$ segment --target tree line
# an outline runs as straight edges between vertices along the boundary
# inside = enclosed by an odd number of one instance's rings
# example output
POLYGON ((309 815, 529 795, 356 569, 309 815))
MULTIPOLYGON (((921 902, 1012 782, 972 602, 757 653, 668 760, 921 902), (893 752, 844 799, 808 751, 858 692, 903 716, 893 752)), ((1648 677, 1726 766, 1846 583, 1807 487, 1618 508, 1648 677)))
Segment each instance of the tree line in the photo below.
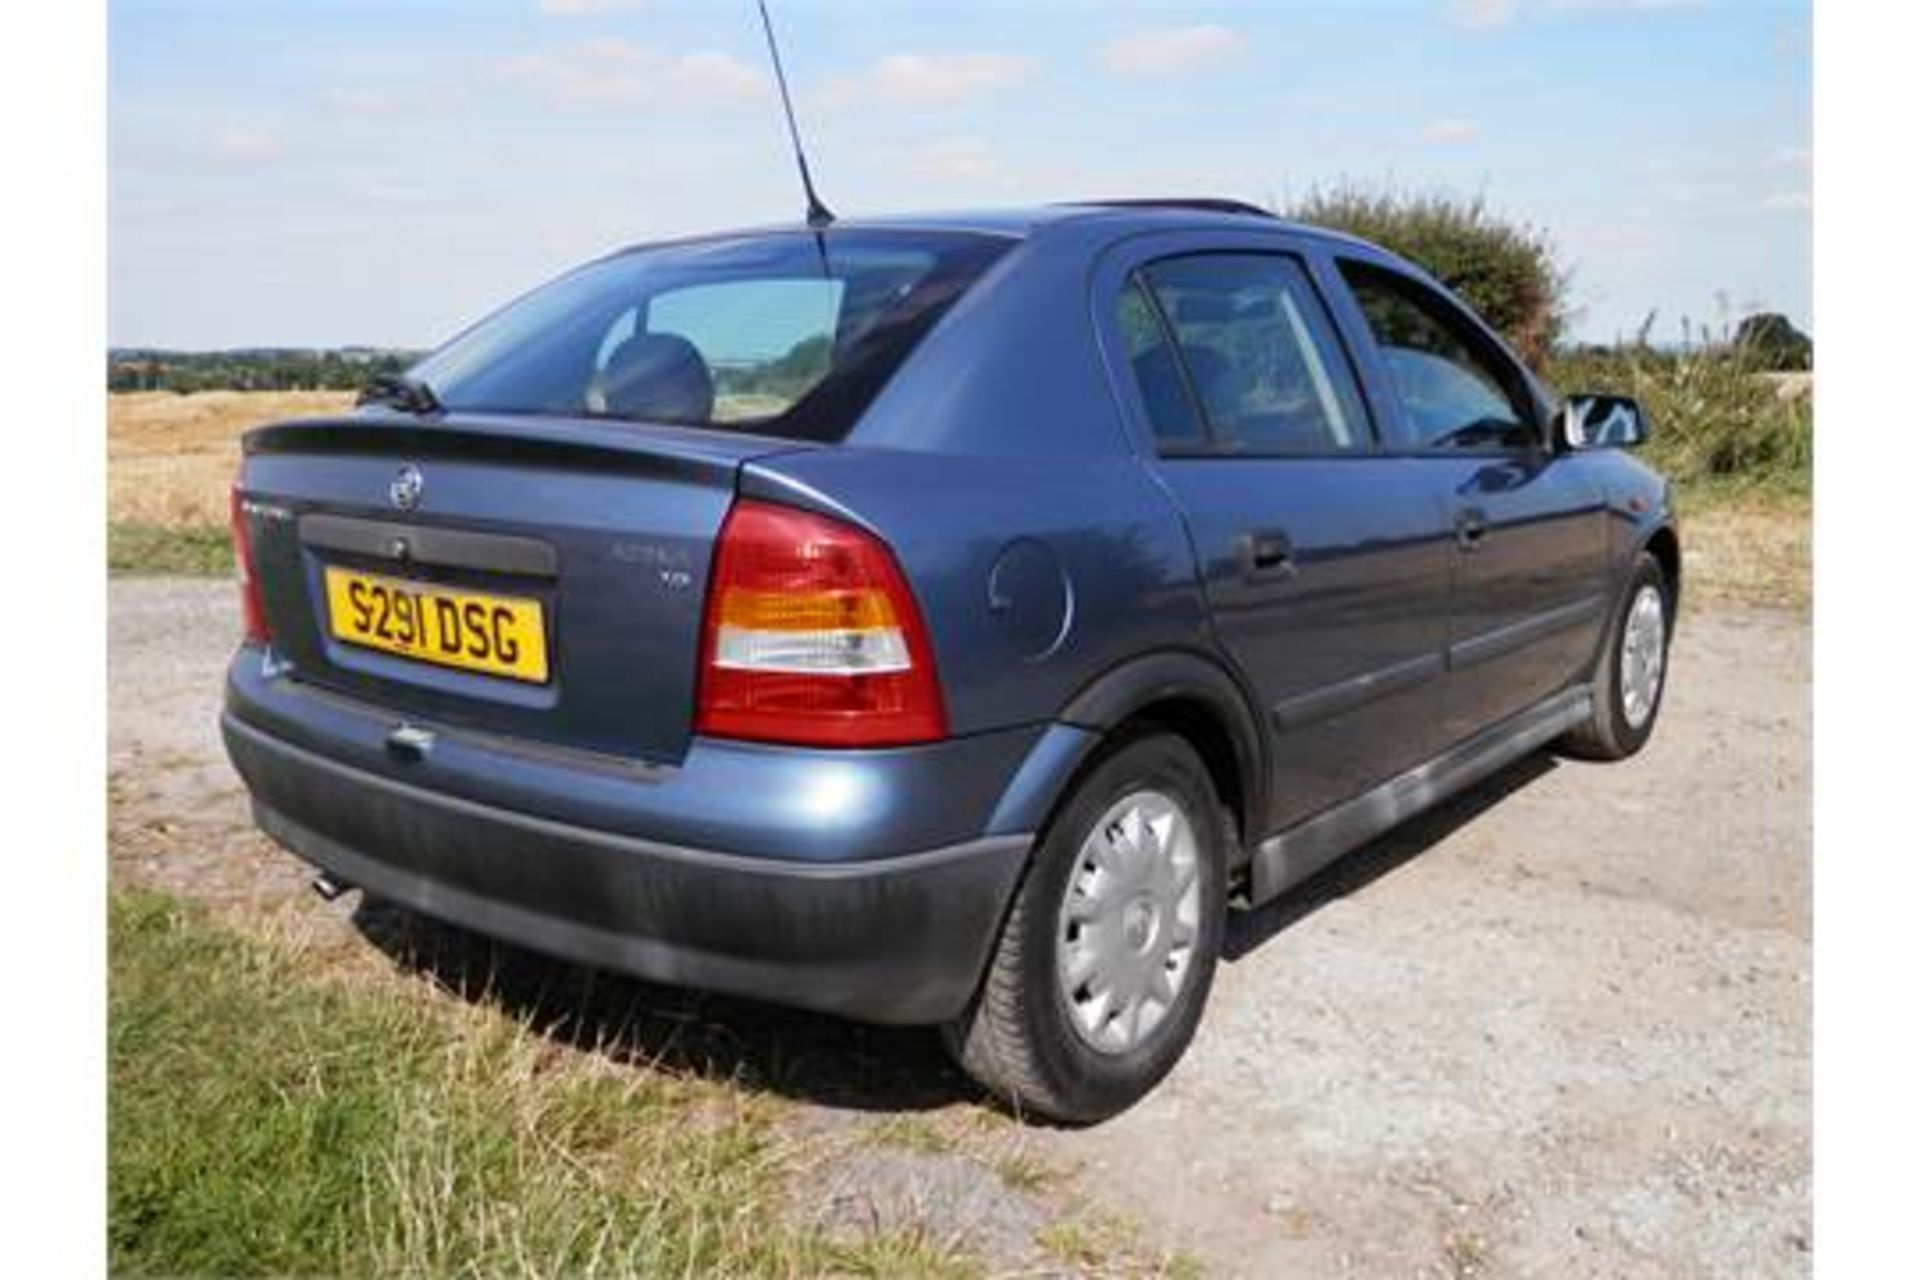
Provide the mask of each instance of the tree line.
POLYGON ((109 391, 171 391, 183 394, 211 390, 272 391, 357 389, 376 376, 403 371, 419 357, 419 352, 386 348, 348 347, 333 349, 270 349, 188 352, 153 349, 115 349, 108 352, 107 379, 109 391))
MULTIPOLYGON (((1459 198, 1443 193, 1406 193, 1348 185, 1312 192, 1282 212, 1288 217, 1361 236, 1416 262, 1468 301, 1529 363, 1538 367, 1561 355, 1593 356, 1632 349, 1638 359, 1653 355, 1648 341, 1654 318, 1651 314, 1631 343, 1566 345, 1562 341, 1569 317, 1570 270, 1559 261, 1551 237, 1541 229, 1498 216, 1481 197, 1459 198)), ((1706 326, 1685 325, 1687 352, 1713 351, 1738 360, 1754 371, 1800 371, 1813 367, 1813 341, 1780 313, 1762 312, 1742 318, 1735 327, 1717 332, 1706 326)))

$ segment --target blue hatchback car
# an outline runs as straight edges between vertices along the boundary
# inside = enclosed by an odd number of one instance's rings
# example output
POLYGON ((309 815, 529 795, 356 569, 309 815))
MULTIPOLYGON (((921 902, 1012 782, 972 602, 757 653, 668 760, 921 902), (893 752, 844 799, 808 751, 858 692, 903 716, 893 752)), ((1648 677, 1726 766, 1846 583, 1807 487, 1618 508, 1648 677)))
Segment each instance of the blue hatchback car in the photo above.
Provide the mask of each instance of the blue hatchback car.
POLYGON ((727 234, 634 248, 586 265, 486 318, 343 415, 252 431, 232 501, 247 633, 229 671, 222 728, 263 830, 342 886, 588 965, 889 1023, 938 1025, 971 1075, 1025 1112, 1086 1123, 1128 1107, 1168 1071, 1196 1032, 1231 905, 1262 904, 1383 830, 1522 755, 1552 745, 1607 759, 1634 753, 1652 732, 1682 574, 1667 484, 1625 452, 1647 428, 1630 400, 1553 396, 1472 313, 1417 268, 1371 245, 1215 201, 1159 201, 872 221, 727 234))

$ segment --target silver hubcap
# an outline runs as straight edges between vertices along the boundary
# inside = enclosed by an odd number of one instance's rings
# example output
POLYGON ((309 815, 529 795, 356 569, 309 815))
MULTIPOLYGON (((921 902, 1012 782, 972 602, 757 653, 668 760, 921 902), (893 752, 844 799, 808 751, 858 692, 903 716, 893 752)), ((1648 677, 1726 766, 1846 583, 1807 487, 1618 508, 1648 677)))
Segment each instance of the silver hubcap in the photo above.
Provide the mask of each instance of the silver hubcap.
POLYGON ((1660 590, 1649 584, 1638 589, 1626 620, 1621 648, 1619 680, 1625 717, 1630 727, 1640 729, 1651 716, 1659 695, 1666 657, 1664 603, 1660 590))
POLYGON ((1083 843, 1062 902, 1057 937, 1056 973, 1075 1029, 1086 1044, 1103 1054, 1127 1052, 1152 1034, 1179 998, 1191 970, 1200 922, 1199 847, 1193 825, 1180 803, 1158 791, 1142 790, 1123 797, 1106 811, 1083 843))

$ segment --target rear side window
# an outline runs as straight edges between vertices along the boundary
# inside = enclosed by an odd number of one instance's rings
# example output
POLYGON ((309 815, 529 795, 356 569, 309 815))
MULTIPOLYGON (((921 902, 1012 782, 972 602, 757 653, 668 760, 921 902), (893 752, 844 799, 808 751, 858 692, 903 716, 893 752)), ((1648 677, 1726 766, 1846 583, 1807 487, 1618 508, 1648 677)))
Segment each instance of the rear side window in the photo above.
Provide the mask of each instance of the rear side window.
POLYGON ((1341 272, 1365 316, 1412 433, 1411 445, 1425 449, 1504 449, 1526 444, 1535 434, 1509 371, 1504 371, 1463 319, 1418 283, 1356 262, 1341 262, 1341 272))
POLYGON ((927 330, 1009 245, 1004 239, 961 233, 830 231, 823 234, 781 233, 636 250, 590 264, 511 304, 425 359, 412 370, 448 408, 481 412, 591 416, 740 429, 804 439, 839 440, 927 330))
POLYGON ((1128 332, 1130 308, 1143 304, 1156 325, 1138 341, 1128 336, 1129 357, 1159 443, 1175 452, 1197 444, 1227 453, 1266 455, 1326 454, 1362 450, 1370 445, 1369 429, 1354 380, 1322 306, 1298 261, 1285 255, 1208 253, 1159 260, 1143 270, 1129 289, 1139 303, 1122 294, 1121 328, 1128 332))

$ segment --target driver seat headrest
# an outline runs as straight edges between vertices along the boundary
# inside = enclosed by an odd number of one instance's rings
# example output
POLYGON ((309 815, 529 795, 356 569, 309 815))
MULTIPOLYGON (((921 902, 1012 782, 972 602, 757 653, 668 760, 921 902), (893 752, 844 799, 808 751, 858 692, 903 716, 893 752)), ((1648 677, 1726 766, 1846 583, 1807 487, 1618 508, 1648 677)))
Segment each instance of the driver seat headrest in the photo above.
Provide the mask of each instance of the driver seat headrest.
POLYGON ((697 348, 683 336, 667 333, 651 333, 632 336, 616 347, 588 390, 588 409, 614 416, 688 423, 705 423, 711 420, 714 392, 712 373, 697 348))

